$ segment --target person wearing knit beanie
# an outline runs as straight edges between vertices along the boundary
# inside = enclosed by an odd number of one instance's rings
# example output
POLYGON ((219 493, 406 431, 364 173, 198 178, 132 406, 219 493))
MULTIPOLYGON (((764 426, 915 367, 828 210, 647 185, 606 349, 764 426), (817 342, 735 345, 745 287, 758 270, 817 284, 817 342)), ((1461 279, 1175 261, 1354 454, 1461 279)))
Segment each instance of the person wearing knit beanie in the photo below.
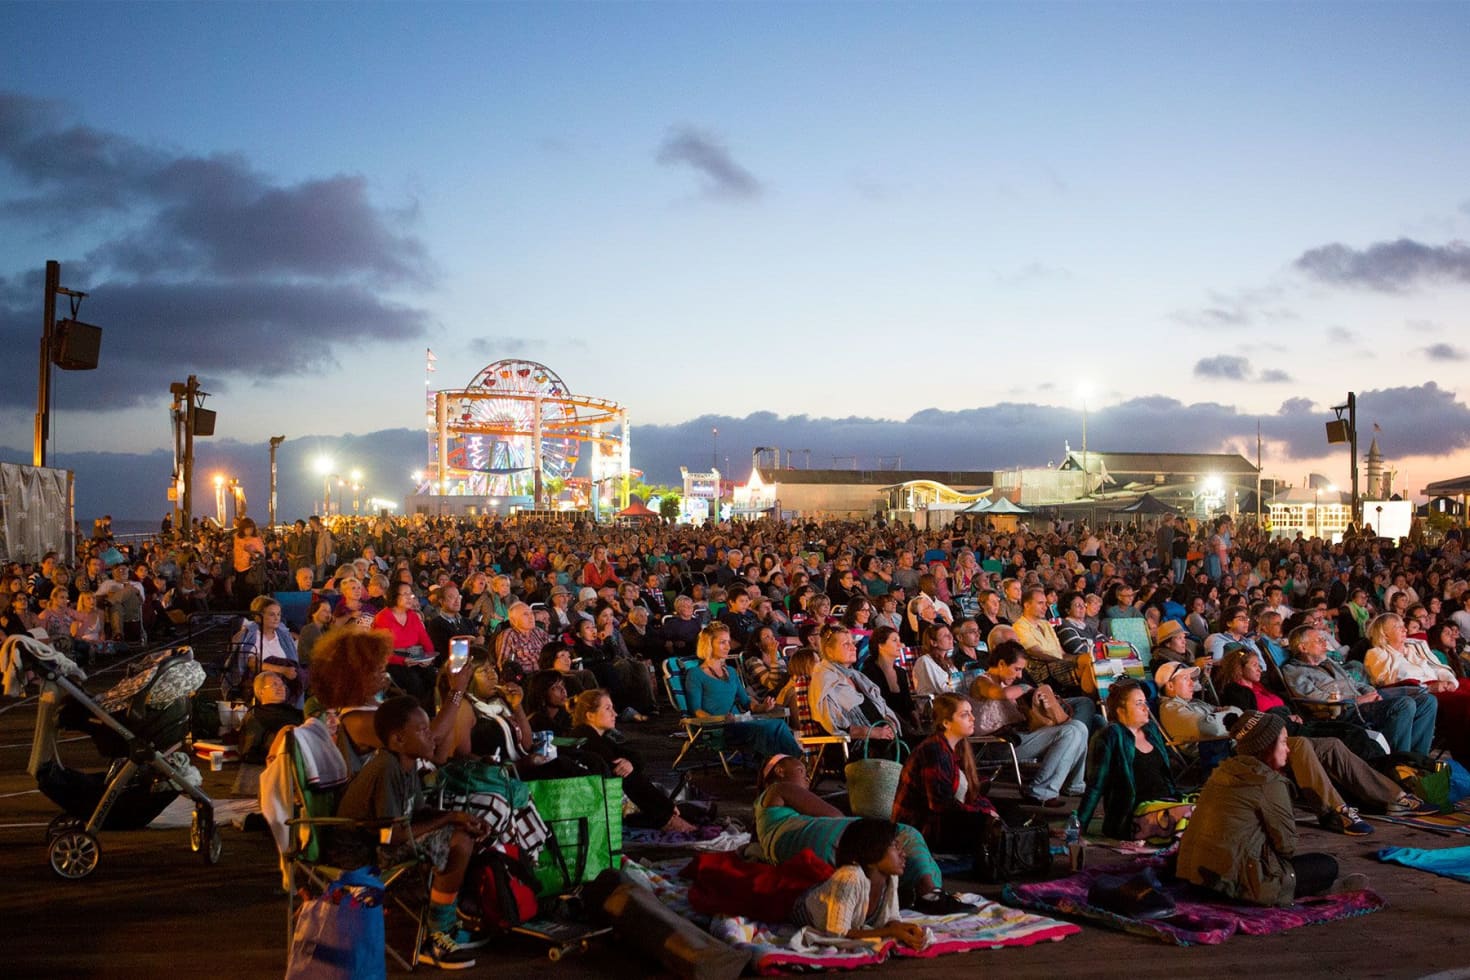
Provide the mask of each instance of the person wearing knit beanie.
POLYGON ((1285 729, 1285 723, 1278 715, 1256 711, 1250 711, 1245 713, 1230 726, 1230 735, 1234 741, 1237 754, 1253 756, 1269 762, 1269 754, 1275 748, 1281 734, 1285 729))

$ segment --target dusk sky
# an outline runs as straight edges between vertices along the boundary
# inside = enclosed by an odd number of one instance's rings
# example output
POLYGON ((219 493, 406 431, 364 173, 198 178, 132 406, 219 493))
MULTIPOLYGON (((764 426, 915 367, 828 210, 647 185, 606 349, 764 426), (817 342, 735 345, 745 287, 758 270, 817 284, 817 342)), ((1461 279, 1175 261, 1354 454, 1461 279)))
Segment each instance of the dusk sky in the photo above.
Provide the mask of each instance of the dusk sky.
MULTIPOLYGON (((1349 389, 1359 392, 1364 450, 1373 424, 1406 489, 1470 471, 1470 177, 1470 3, 1238 4, 655 4, 4 4, 0 9, 0 331, 10 355, 0 367, 0 446, 29 461, 44 260, 62 261, 64 285, 90 292, 80 318, 105 327, 101 369, 57 376, 53 453, 93 482, 106 478, 92 453, 146 454, 169 447, 168 382, 200 374, 221 420, 209 453, 255 453, 269 434, 289 436, 288 511, 309 507, 308 453, 342 450, 336 436, 421 428, 425 347, 439 355, 436 383, 457 387, 500 356, 548 363, 574 391, 621 401, 633 417, 633 463, 661 481, 709 463, 711 424, 742 478, 755 443, 812 449, 812 461, 905 454, 905 465, 987 469, 1052 461, 1080 443, 1083 389, 1093 449, 1254 450, 1257 422, 1266 436, 1266 472, 1297 483, 1311 470, 1347 484, 1347 453, 1327 450, 1321 427, 1349 389)), ((374 492, 401 498, 424 441, 402 432, 371 441, 374 492)), ((164 512, 168 454, 140 505, 99 503, 132 517, 164 512)))

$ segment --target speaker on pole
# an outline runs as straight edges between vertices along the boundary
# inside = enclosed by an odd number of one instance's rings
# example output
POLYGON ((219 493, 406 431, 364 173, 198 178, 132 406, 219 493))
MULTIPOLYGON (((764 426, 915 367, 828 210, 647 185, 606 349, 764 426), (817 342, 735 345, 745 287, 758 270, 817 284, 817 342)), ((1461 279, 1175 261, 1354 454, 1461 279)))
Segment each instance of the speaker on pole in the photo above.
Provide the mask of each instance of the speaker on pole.
POLYGON ((1329 444, 1339 444, 1349 442, 1351 437, 1348 420, 1339 419, 1334 421, 1326 422, 1326 428, 1327 440, 1329 444))
POLYGON ((101 328, 72 319, 65 319, 56 323, 52 343, 52 359, 54 364, 64 370, 90 370, 97 369, 102 332, 101 328))
POLYGON ((197 436, 213 436, 215 431, 216 411, 196 407, 194 414, 193 434, 197 436))

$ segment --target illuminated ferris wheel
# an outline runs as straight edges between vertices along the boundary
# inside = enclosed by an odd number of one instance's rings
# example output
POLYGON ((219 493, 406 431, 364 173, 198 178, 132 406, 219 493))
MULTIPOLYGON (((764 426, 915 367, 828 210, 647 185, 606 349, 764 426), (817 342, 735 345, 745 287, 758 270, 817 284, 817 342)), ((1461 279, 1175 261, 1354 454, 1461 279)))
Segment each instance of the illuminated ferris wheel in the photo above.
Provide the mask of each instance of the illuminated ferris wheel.
POLYGON ((584 442, 593 447, 593 480, 602 480, 627 471, 627 412, 616 402, 572 394, 558 375, 544 364, 516 358, 498 360, 479 371, 464 389, 433 392, 430 401, 443 407, 433 409, 430 427, 439 431, 438 448, 431 443, 430 463, 431 481, 442 480, 443 492, 494 497, 540 496, 553 480, 562 485, 574 474, 584 442), (442 456, 447 464, 440 473, 437 459, 442 456))

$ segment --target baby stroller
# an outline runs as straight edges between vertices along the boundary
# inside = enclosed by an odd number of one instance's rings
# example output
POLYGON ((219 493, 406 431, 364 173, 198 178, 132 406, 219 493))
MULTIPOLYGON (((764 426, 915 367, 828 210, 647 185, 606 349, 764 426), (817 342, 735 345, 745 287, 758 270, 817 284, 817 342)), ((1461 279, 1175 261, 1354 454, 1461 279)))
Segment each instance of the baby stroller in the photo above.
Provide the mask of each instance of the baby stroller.
POLYGON ((49 862, 56 875, 76 881, 93 873, 100 859, 100 830, 139 829, 153 820, 183 792, 195 802, 189 844, 210 864, 217 864, 222 846, 211 799, 200 788, 201 776, 181 749, 190 726, 192 696, 206 676, 188 647, 175 647, 146 657, 136 671, 95 700, 79 687, 86 675, 70 660, 43 643, 20 635, 0 646, 0 663, 11 663, 37 676, 43 685, 30 766, 42 792, 66 811, 49 822, 47 833, 49 862), (106 773, 85 773, 66 768, 55 757, 55 734, 60 726, 87 732, 101 754, 114 761, 106 773))

